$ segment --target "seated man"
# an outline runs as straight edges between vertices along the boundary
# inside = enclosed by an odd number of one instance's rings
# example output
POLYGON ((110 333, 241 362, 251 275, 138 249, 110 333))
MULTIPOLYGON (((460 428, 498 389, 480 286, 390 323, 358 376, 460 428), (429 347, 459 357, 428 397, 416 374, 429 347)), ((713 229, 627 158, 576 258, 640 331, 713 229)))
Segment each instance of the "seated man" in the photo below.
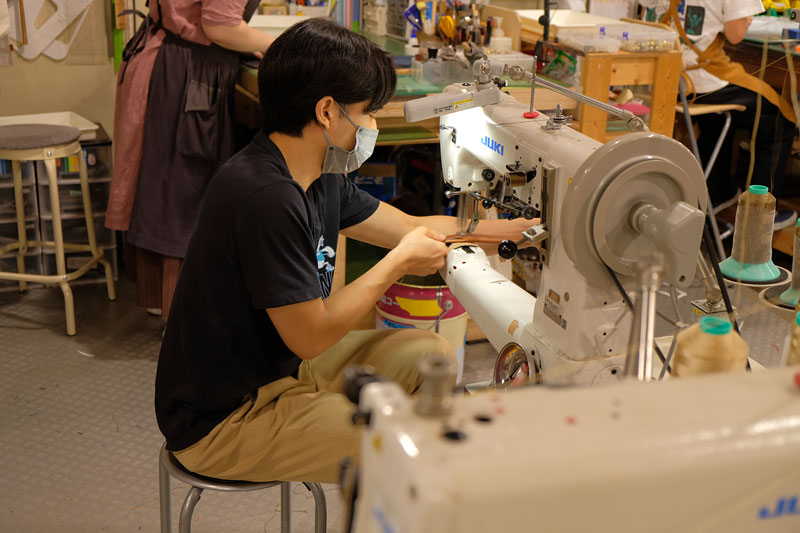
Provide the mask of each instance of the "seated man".
MULTIPOLYGON (((733 122, 708 181, 709 190, 713 203, 718 204, 732 197, 736 189, 730 181, 730 165, 734 133, 736 129, 752 130, 755 123, 758 95, 762 95, 760 116, 755 146, 752 184, 767 185, 775 197, 780 199, 795 131, 795 117, 791 104, 776 93, 769 85, 746 73, 740 64, 731 62, 723 49, 725 39, 734 44, 741 42, 745 35, 754 15, 763 12, 761 0, 671 0, 664 22, 671 22, 681 35, 684 64, 690 85, 686 95, 695 94, 697 104, 740 104, 746 107, 745 111, 732 113, 733 122)), ((698 141, 698 148, 705 164, 711 155, 724 122, 724 116, 713 113, 696 117, 701 131, 698 141)), ((791 209, 776 212, 775 229, 785 228, 794 222, 796 215, 791 209)))
MULTIPOLYGON (((451 345, 434 333, 415 329, 350 331, 395 280, 406 274, 427 275, 443 267, 448 250, 443 237, 458 230, 455 217, 412 217, 359 191, 343 174, 356 169, 371 154, 377 135, 374 113, 390 100, 397 81, 391 57, 369 41, 327 20, 311 19, 295 25, 276 39, 264 56, 259 69, 259 88, 264 127, 247 147, 230 159, 210 181, 175 293, 158 364, 155 398, 157 422, 177 460, 194 472, 222 479, 337 482, 340 459, 358 456, 360 435, 349 419, 354 409, 342 393, 343 369, 350 364, 372 365, 379 374, 395 379, 411 394, 420 386, 417 360, 428 353, 454 357, 451 345), (351 284, 330 295, 338 234, 391 249, 386 257, 351 284)), ((517 239, 530 221, 481 221, 476 232, 498 234, 517 239)))

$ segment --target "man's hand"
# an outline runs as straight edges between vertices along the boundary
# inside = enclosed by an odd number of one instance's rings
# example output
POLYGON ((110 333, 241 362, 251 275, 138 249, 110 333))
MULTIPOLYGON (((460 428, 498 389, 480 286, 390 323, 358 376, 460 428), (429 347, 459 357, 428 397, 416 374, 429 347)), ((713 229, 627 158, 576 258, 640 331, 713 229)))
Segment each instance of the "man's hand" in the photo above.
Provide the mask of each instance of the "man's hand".
POLYGON ((418 227, 405 235, 398 244, 390 253, 398 261, 401 275, 410 274, 420 276, 430 275, 445 266, 445 259, 449 249, 444 243, 445 236, 425 227, 418 227))

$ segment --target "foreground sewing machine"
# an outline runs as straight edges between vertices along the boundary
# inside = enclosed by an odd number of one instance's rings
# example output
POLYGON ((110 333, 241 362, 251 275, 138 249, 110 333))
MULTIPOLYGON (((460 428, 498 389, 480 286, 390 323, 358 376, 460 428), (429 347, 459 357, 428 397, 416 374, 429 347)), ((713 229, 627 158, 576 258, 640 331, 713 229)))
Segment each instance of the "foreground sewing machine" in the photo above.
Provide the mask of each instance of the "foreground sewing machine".
POLYGON ((596 387, 558 388, 540 386, 502 392, 494 391, 470 397, 436 394, 410 399, 396 383, 367 384, 361 392, 359 410, 370 415, 363 438, 354 532, 462 533, 551 531, 566 532, 800 532, 800 367, 740 374, 684 378, 656 384, 633 381, 596 387))
MULTIPOLYGON (((563 126, 568 117, 537 115, 501 92, 491 76, 502 74, 492 66, 476 61, 477 83, 450 87, 441 95, 406 104, 407 119, 441 116, 441 148, 444 176, 451 193, 531 219, 534 225, 519 243, 502 243, 500 253, 510 258, 522 242, 540 243, 543 268, 539 298, 535 298, 494 270, 480 247, 466 245, 450 250, 445 281, 499 352, 493 382, 499 390, 521 382, 537 386, 490 391, 470 397, 450 395, 445 361, 429 363, 424 394, 412 400, 394 383, 366 383, 360 393, 358 420, 365 424, 354 529, 358 533, 378 532, 677 531, 800 531, 800 367, 736 374, 671 379, 659 384, 645 382, 657 371, 642 355, 653 351, 652 320, 660 278, 677 287, 686 287, 694 280, 707 197, 701 169, 689 151, 671 139, 642 131, 625 135, 604 145, 563 126), (627 291, 639 293, 634 313, 627 291)), ((467 240, 478 218, 466 217, 462 228, 467 240)), ((636 131, 644 128, 631 117, 627 117, 636 131)), ((534 77, 517 69, 515 77, 534 77)))

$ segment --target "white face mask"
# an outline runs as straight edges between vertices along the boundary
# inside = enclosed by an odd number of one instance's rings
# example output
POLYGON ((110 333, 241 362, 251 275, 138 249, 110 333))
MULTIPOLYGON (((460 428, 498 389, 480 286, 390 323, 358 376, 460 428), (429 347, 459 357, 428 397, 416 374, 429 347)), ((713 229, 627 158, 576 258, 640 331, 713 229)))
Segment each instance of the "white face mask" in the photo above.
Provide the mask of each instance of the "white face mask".
POLYGON ((328 143, 328 146, 323 163, 322 169, 322 173, 341 174, 346 174, 356 170, 371 156, 374 149, 379 130, 356 125, 340 105, 336 103, 339 108, 347 119, 356 129, 356 141, 354 149, 350 151, 345 150, 332 144, 324 128, 322 129, 328 143))

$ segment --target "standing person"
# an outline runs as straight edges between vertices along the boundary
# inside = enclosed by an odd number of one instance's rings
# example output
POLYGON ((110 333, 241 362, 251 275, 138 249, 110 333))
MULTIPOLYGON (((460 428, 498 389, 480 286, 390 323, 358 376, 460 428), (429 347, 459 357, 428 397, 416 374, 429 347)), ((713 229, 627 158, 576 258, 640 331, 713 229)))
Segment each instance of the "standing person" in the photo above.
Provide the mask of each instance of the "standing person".
MULTIPOLYGON (((211 180, 180 276, 159 357, 155 388, 155 411, 160 428, 176 458, 193 472, 224 479, 338 482, 340 459, 358 456, 360 432, 350 420, 354 409, 343 393, 343 370, 353 364, 373 366, 378 374, 395 380, 409 393, 416 391, 421 381, 417 364, 425 354, 455 358, 451 345, 432 331, 409 329, 351 331, 391 285, 405 274, 426 275, 444 267, 448 247, 441 241, 458 230, 457 218, 442 216, 417 217, 406 214, 356 188, 343 174, 356 170, 372 153, 378 133, 374 113, 390 100, 397 82, 392 57, 364 38, 328 20, 310 19, 290 27, 270 46, 259 67, 259 93, 264 126, 249 145, 230 159, 211 180), (389 249, 387 256, 353 282, 331 294, 331 283, 337 257, 338 234, 389 249)), ((475 232, 516 240, 531 221, 481 220, 475 232)))
POLYGON ((124 50, 124 62, 119 70, 115 112, 115 163, 106 216, 106 227, 127 232, 130 272, 137 284, 137 305, 167 315, 183 257, 196 224, 200 205, 208 181, 221 164, 232 155, 234 147, 232 110, 235 85, 239 67, 238 52, 250 52, 260 56, 274 38, 246 25, 258 5, 259 0, 155 0, 149 4, 150 14, 124 50))
MULTIPOLYGON (((772 87, 744 71, 742 65, 731 61, 723 49, 724 40, 736 45, 743 40, 754 15, 764 12, 761 0, 672 0, 663 21, 672 24, 681 36, 685 73, 690 86, 686 94, 695 94, 697 103, 708 104, 740 104, 748 108, 742 112, 732 112, 733 122, 708 181, 709 190, 713 203, 721 203, 735 194, 735 188, 730 181, 728 162, 732 160, 732 147, 735 128, 751 130, 755 124, 758 95, 762 95, 761 110, 755 146, 752 183, 767 186, 775 197, 781 199, 788 160, 791 151, 796 119, 790 102, 778 95, 772 87)), ((723 115, 712 114, 696 117, 701 131, 698 141, 698 147, 705 164, 712 152, 724 122, 723 115)), ((778 209, 775 219, 775 230, 790 226, 796 218, 794 210, 778 209)))

